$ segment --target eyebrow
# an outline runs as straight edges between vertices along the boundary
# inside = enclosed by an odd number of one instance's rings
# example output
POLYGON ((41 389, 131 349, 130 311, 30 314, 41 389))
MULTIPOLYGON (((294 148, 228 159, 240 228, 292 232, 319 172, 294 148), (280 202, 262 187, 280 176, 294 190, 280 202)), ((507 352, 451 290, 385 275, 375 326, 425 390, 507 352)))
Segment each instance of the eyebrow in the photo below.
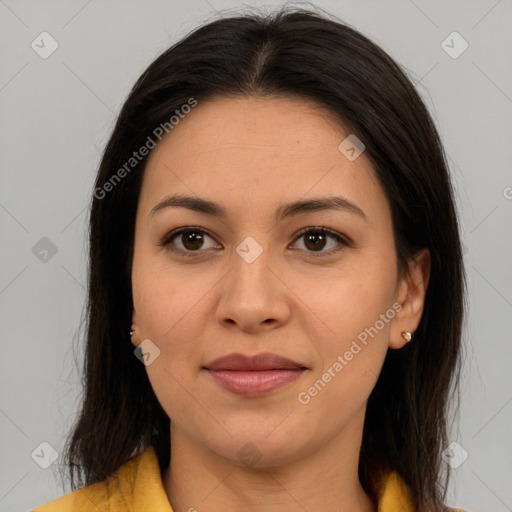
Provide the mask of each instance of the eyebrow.
MULTIPOLYGON (((344 211, 355 214, 367 221, 367 218, 363 210, 356 205, 345 198, 337 196, 331 196, 298 201, 284 204, 278 207, 275 213, 275 218, 276 222, 302 213, 329 210, 333 210, 344 211)), ((174 194, 167 196, 151 209, 150 218, 158 212, 170 207, 182 207, 197 212, 217 217, 223 219, 227 218, 227 210, 217 203, 197 197, 188 196, 180 194, 174 194)))

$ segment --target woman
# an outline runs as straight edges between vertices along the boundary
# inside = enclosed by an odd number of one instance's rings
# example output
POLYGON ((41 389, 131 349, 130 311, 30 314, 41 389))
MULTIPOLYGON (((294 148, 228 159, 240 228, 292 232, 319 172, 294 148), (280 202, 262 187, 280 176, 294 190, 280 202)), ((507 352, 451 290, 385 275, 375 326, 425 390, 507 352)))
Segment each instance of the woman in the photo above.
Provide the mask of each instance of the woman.
POLYGON ((450 510, 445 503, 450 468, 444 463, 452 389, 457 390, 464 305, 464 275, 456 212, 443 149, 430 115, 408 78, 385 52, 353 29, 327 15, 303 9, 284 9, 271 15, 245 15, 217 20, 197 29, 157 58, 139 78, 123 107, 105 151, 95 184, 90 220, 90 260, 84 401, 79 418, 70 436, 66 453, 74 492, 35 510, 39 511, 144 510, 173 512, 222 510, 404 512, 450 510))

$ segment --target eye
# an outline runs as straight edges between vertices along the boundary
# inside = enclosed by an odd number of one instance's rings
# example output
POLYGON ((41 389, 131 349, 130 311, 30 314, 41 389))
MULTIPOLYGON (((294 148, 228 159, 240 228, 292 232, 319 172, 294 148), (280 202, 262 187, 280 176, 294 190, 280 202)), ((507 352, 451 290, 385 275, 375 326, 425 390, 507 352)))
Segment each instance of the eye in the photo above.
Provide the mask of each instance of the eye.
POLYGON ((304 240, 303 244, 307 252, 314 253, 320 253, 312 255, 316 257, 319 256, 331 255, 339 251, 346 246, 350 246, 349 242, 339 234, 329 229, 322 226, 323 227, 306 228, 299 233, 297 240, 302 239, 304 240), (328 250, 322 250, 328 245, 327 240, 330 238, 335 241, 328 250))
MULTIPOLYGON (((179 253, 185 256, 194 256, 193 252, 205 252, 199 250, 204 248, 205 240, 207 239, 214 240, 203 229, 194 227, 186 227, 174 231, 165 236, 165 237, 159 245, 164 247, 171 252, 179 253)), ((220 247, 214 243, 211 247, 220 247)))
MULTIPOLYGON (((186 257, 193 257, 197 255, 196 253, 205 252, 205 241, 209 239, 213 241, 210 247, 206 246, 206 249, 213 248, 221 249, 221 246, 215 243, 212 237, 201 228, 191 226, 178 229, 166 235, 159 245, 164 247, 170 252, 177 253, 186 257)), ((351 245, 342 235, 322 226, 313 228, 305 228, 298 234, 296 240, 303 238, 304 240, 303 244, 306 251, 314 256, 328 256, 339 251, 344 247, 351 245), (327 250, 323 250, 328 244, 327 242, 329 238, 335 241, 332 247, 327 250)))

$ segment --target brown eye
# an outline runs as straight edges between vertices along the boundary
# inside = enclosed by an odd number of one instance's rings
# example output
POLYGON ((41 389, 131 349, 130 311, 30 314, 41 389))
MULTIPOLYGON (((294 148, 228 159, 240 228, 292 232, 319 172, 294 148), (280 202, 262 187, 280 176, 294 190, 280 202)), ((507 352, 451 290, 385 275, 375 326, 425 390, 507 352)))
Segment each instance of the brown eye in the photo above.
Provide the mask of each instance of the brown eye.
POLYGON ((349 243, 341 236, 335 232, 323 227, 317 228, 309 228, 301 232, 297 240, 303 239, 304 240, 303 244, 307 252, 312 253, 319 253, 313 255, 316 256, 330 255, 340 250, 345 246, 349 246, 349 243), (324 250, 329 244, 329 239, 333 240, 337 243, 331 243, 331 246, 324 250))
POLYGON ((160 245, 164 247, 171 252, 180 253, 186 256, 193 255, 188 253, 195 253, 204 252, 204 250, 212 247, 218 247, 213 240, 204 230, 197 228, 183 228, 167 235, 161 243, 160 245), (210 247, 206 245, 209 238, 214 244, 210 243, 210 247))
POLYGON ((304 236, 305 246, 309 249, 314 251, 321 250, 326 246, 326 240, 327 236, 322 233, 310 233, 304 236))
MULTIPOLYGON (((215 248, 222 248, 203 229, 192 227, 187 227, 172 232, 167 235, 159 245, 165 247, 168 251, 179 255, 191 257, 196 256, 208 249, 215 248), (208 239, 212 241, 208 247, 208 239)), ((303 239, 304 251, 316 257, 329 256, 350 245, 345 238, 333 231, 324 227, 308 228, 302 231, 298 236, 297 241, 303 239), (329 244, 329 240, 333 240, 334 242, 329 244)))
POLYGON ((200 249, 204 242, 204 236, 199 232, 189 232, 185 233, 182 233, 180 239, 183 246, 188 250, 195 250, 200 249))

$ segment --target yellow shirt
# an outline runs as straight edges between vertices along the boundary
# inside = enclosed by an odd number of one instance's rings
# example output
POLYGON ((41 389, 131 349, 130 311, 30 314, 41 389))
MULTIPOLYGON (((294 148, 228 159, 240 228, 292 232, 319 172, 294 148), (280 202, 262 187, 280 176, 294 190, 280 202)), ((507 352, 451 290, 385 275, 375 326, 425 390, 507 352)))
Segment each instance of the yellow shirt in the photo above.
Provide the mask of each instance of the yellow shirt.
MULTIPOLYGON (((123 464, 115 474, 103 481, 84 487, 35 509, 31 512, 173 512, 163 486, 157 457, 153 447, 149 447, 145 452, 123 464), (119 476, 119 486, 116 480, 115 476, 119 476)), ((396 472, 391 472, 381 484, 378 499, 378 512, 414 512, 413 502, 406 485, 396 472)), ((454 512, 466 512, 457 508, 454 512)))

